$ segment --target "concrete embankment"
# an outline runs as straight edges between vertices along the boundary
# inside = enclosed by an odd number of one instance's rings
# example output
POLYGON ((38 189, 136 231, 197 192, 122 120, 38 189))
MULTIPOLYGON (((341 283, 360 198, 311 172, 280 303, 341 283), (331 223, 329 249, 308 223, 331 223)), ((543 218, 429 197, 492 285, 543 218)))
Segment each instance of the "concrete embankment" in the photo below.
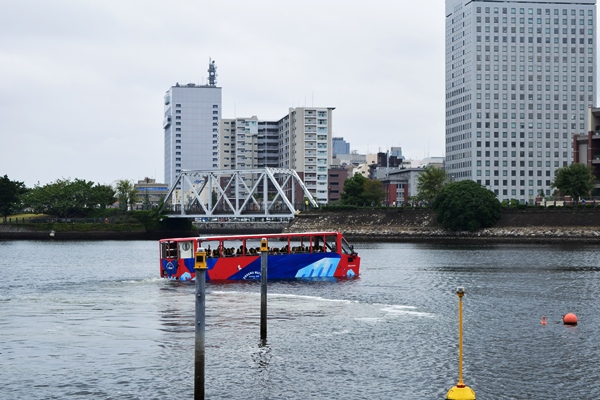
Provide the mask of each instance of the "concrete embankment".
POLYGON ((287 232, 338 230, 344 233, 346 237, 354 241, 364 241, 425 242, 429 241, 459 243, 481 242, 544 243, 552 242, 561 243, 600 243, 600 209, 577 209, 559 210, 529 209, 527 210, 505 210, 501 218, 495 226, 474 232, 454 232, 444 229, 436 219, 435 213, 429 210, 359 210, 348 212, 319 212, 303 213, 293 220, 286 229, 287 232))
POLYGON ((0 225, 0 240, 155 240, 172 237, 187 237, 201 235, 226 235, 231 234, 321 231, 337 230, 343 232, 345 236, 354 241, 418 242, 479 243, 498 243, 502 242, 519 243, 600 243, 600 207, 596 209, 547 209, 505 210, 501 218, 495 226, 474 232, 454 232, 444 229, 436 219, 435 213, 430 210, 360 210, 339 212, 329 211, 304 212, 300 214, 289 223, 245 223, 201 224, 196 231, 159 231, 155 232, 135 231, 72 231, 58 230, 51 236, 51 230, 39 230, 27 225, 0 225))
POLYGON ((67 240, 158 240, 162 238, 196 236, 198 231, 167 231, 147 232, 143 230, 110 230, 94 231, 41 229, 27 225, 18 225, 0 224, 0 240, 59 240, 57 241, 67 240))

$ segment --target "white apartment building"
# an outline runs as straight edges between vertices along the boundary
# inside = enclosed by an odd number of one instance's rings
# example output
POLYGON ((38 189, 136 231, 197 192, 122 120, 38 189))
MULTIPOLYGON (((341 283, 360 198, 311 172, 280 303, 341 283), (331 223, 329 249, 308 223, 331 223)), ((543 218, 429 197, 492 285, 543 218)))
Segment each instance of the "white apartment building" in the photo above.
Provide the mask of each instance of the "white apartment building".
POLYGON ((334 108, 305 107, 289 108, 288 114, 279 121, 279 162, 281 167, 295 169, 309 191, 319 203, 328 203, 328 168, 331 164, 332 154, 332 113, 334 108))
POLYGON ((279 131, 278 122, 268 121, 259 121, 257 117, 246 118, 222 119, 220 126, 219 145, 219 169, 251 169, 269 167, 279 167, 279 131))
POLYGON ((586 109, 594 104, 596 96, 596 0, 543 0, 513 1, 446 0, 446 170, 456 180, 472 179, 498 194, 499 200, 516 198, 523 202, 530 201, 542 191, 547 195, 551 194, 550 184, 557 168, 570 164, 573 158, 572 139, 574 134, 586 134, 586 109))
MULTIPOLYGON (((286 115, 277 121, 261 121, 255 116, 248 118, 222 119, 220 126, 218 143, 220 144, 219 155, 219 168, 224 169, 248 169, 268 167, 290 168, 295 170, 318 202, 326 203, 328 190, 328 168, 331 163, 332 154, 332 112, 335 108, 306 107, 290 108, 286 115)), ((298 188, 295 193, 302 193, 298 188)))
POLYGON ((182 170, 204 170, 217 169, 219 165, 219 156, 218 135, 222 104, 221 88, 214 85, 198 85, 190 83, 185 85, 177 84, 169 89, 164 97, 164 120, 163 125, 165 142, 164 146, 165 176, 165 183, 171 185, 182 170))

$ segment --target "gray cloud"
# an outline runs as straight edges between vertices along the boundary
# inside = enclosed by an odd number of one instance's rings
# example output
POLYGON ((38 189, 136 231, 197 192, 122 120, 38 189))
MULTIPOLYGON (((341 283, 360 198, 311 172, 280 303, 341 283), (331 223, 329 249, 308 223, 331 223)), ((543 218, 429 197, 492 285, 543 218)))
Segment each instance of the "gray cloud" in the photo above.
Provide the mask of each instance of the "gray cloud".
POLYGON ((4 6, 0 18, 0 109, 2 140, 1 173, 30 185, 71 177, 109 184, 118 179, 141 179, 148 176, 163 180, 162 96, 174 82, 204 83, 209 56, 216 60, 223 93, 224 117, 256 115, 264 119, 281 118, 290 106, 308 105, 337 107, 334 116, 334 134, 350 141, 353 149, 374 151, 400 145, 408 157, 444 154, 444 10, 443 0, 402 3, 376 0, 368 3, 355 1, 306 1, 302 2, 246 1, 68 1, 25 0, 4 6))

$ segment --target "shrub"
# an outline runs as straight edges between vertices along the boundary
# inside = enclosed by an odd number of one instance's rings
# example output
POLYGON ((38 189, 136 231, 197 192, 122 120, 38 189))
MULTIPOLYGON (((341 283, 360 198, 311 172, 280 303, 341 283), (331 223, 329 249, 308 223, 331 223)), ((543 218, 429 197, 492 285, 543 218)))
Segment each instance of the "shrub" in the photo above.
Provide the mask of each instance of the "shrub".
POLYGON ((432 205, 432 209, 436 211, 438 221, 443 224, 445 228, 453 230, 461 230, 474 231, 482 227, 488 227, 494 225, 500 217, 502 212, 502 207, 495 194, 473 181, 465 180, 446 185, 440 192, 432 205))

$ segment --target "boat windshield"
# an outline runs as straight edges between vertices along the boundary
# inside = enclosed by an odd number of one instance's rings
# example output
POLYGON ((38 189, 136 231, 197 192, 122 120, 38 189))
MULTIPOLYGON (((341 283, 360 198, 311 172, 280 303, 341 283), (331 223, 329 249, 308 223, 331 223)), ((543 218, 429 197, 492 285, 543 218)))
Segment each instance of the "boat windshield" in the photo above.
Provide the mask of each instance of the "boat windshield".
POLYGON ((353 248, 348 243, 345 239, 346 238, 342 238, 341 243, 342 241, 342 250, 344 254, 353 254, 354 252, 353 248))

